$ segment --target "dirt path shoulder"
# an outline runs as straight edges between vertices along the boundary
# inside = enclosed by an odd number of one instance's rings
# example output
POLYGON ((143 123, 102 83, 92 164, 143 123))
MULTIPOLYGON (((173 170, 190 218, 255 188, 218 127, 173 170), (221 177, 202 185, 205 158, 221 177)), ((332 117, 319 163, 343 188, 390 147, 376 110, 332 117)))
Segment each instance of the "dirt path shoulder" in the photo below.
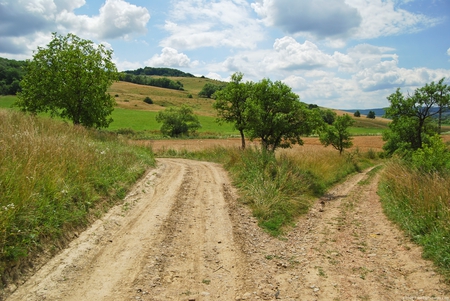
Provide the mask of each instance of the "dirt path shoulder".
POLYGON ((442 298, 436 300, 450 300, 448 288, 434 271, 432 264, 422 259, 420 248, 410 243, 384 216, 376 193, 377 177, 368 177, 367 172, 357 174, 332 190, 314 205, 309 214, 301 218, 294 229, 283 239, 273 238, 262 231, 246 207, 241 206, 224 170, 217 164, 178 159, 158 159, 158 168, 150 171, 135 187, 127 197, 124 205, 116 207, 71 243, 69 247, 51 260, 10 296, 9 301, 23 300, 264 300, 412 300, 419 298, 442 298))

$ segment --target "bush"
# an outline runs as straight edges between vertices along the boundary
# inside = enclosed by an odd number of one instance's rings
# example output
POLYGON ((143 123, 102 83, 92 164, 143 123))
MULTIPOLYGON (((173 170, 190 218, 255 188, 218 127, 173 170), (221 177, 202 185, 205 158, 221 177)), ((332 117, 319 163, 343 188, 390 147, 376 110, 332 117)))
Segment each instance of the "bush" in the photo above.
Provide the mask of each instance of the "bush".
POLYGON ((197 116, 193 112, 192 108, 183 104, 180 108, 176 108, 172 107, 158 113, 155 120, 159 123, 162 123, 161 132, 164 136, 175 137, 187 136, 196 134, 196 130, 200 128, 201 126, 197 116))
POLYGON ((144 100, 145 103, 149 104, 153 104, 153 100, 151 98, 147 96, 144 100))
POLYGON ((413 166, 422 171, 427 173, 432 172, 442 172, 446 170, 450 169, 450 153, 447 146, 442 140, 439 135, 431 136, 428 141, 424 143, 423 148, 419 149, 411 153, 411 159, 413 166))

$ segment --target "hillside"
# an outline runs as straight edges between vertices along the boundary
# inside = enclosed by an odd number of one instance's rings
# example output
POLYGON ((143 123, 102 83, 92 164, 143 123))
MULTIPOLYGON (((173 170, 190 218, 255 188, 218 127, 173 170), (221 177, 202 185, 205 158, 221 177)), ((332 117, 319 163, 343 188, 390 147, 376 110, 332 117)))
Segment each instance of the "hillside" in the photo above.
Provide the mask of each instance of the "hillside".
MULTIPOLYGON (((185 91, 174 90, 135 84, 124 82, 118 82, 113 84, 109 91, 115 98, 119 108, 130 110, 147 111, 156 112, 164 109, 170 106, 179 106, 186 104, 192 107, 197 115, 208 117, 215 117, 216 113, 212 107, 213 100, 199 97, 198 94, 206 83, 222 84, 222 82, 206 78, 184 77, 169 77, 169 79, 182 82, 185 91), (154 103, 150 105, 143 101, 146 97, 150 97, 154 103)), ((364 114, 359 118, 354 118, 356 122, 352 128, 352 132, 357 135, 366 134, 381 134, 382 130, 387 128, 388 119, 377 117, 374 119, 367 118, 364 114)), ((353 117, 349 112, 338 110, 334 110, 338 115, 349 114, 353 117)))

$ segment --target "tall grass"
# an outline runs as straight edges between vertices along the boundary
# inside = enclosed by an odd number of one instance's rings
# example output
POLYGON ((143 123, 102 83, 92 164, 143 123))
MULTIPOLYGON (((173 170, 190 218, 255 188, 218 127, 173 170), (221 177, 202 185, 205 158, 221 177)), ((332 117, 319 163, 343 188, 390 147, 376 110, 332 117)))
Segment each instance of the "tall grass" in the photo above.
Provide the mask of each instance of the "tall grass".
POLYGON ((448 279, 450 279, 450 174, 446 173, 424 173, 408 166, 404 163, 393 161, 385 168, 380 185, 380 194, 382 198, 382 204, 387 215, 394 221, 417 243, 423 246, 423 256, 434 261, 437 266, 444 272, 448 279))
POLYGON ((274 236, 282 235, 293 223, 297 217, 307 212, 314 198, 322 195, 334 184, 342 180, 348 175, 358 171, 363 166, 371 164, 367 157, 357 152, 341 156, 336 151, 319 147, 307 150, 300 147, 285 151, 281 150, 277 152, 277 156, 267 153, 255 148, 248 148, 244 151, 234 148, 217 147, 197 152, 167 150, 162 156, 180 157, 213 161, 222 163, 229 172, 234 183, 240 190, 241 200, 251 208, 254 216, 258 219, 260 226, 274 236))
POLYGON ((57 245, 63 237, 66 231, 85 226, 92 214, 100 214, 119 200, 124 197, 128 189, 144 172, 148 166, 154 164, 153 154, 150 149, 128 145, 111 134, 88 130, 45 118, 27 116, 11 110, 0 110, 0 275, 14 265, 19 266, 30 255, 39 250, 53 244, 57 245))

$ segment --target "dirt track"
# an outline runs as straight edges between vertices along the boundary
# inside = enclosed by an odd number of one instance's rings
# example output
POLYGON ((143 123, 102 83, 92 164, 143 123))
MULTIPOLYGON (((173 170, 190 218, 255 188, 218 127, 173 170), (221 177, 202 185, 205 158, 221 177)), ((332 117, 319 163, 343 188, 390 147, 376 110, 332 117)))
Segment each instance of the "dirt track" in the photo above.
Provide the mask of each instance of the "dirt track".
POLYGON ((358 174, 329 192, 327 196, 315 204, 308 215, 299 220, 296 227, 282 240, 273 238, 262 232, 249 212, 236 201, 237 196, 222 168, 217 164, 177 159, 158 159, 158 167, 147 174, 127 197, 124 205, 116 207, 71 243, 69 247, 45 265, 7 300, 250 300, 413 300, 418 297, 422 300, 450 300, 449 289, 434 271, 431 263, 421 259, 420 249, 409 242, 383 215, 376 191, 377 178, 371 178, 363 185, 360 181, 367 178, 366 173, 358 174))

